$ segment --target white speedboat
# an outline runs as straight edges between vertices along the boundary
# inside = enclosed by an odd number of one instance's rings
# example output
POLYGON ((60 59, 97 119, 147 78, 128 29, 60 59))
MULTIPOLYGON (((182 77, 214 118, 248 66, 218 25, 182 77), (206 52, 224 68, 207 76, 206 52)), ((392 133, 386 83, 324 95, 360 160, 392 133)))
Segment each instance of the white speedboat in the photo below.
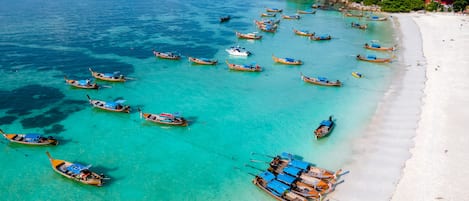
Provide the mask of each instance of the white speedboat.
POLYGON ((239 46, 235 46, 237 47, 231 47, 228 49, 225 50, 231 55, 238 56, 248 56, 252 53, 239 46))

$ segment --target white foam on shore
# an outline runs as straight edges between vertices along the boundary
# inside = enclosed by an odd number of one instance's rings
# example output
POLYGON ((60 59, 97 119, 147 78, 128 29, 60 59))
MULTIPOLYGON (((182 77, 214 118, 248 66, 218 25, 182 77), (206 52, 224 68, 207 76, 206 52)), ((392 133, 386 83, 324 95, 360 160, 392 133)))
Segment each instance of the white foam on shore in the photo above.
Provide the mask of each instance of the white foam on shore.
POLYGON ((438 200, 469 200, 469 191, 466 186, 469 173, 468 163, 469 143, 469 137, 465 132, 465 121, 469 120, 469 59, 467 50, 469 46, 469 18, 464 16, 434 14, 420 15, 414 14, 405 16, 411 16, 422 32, 424 54, 427 59, 427 79, 421 117, 416 133, 415 142, 415 147, 411 150, 412 156, 406 163, 402 177, 392 198, 396 201, 407 200, 417 201, 438 200))
POLYGON ((422 52, 422 42, 419 31, 417 26, 410 16, 404 15, 398 15, 398 22, 396 25, 401 31, 400 38, 399 55, 396 60, 399 64, 396 73, 389 89, 379 104, 375 114, 370 125, 364 134, 353 143, 353 151, 351 161, 346 164, 344 168, 351 171, 348 175, 344 176, 345 182, 329 197, 333 200, 354 201, 368 201, 390 200, 401 173, 404 163, 410 156, 409 150, 413 145, 412 139, 415 135, 417 126, 420 116, 420 110, 422 102, 423 91, 425 84, 425 59, 422 52))

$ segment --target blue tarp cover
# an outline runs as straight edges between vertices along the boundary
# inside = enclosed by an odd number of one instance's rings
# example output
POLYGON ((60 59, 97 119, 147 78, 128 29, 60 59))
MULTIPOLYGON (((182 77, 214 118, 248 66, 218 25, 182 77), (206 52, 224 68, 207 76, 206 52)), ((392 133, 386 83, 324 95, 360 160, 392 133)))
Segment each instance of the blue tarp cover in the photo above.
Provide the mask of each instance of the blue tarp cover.
POLYGON ((80 85, 84 85, 82 86, 87 85, 87 81, 85 80, 79 80, 78 83, 80 85))
POLYGON ((296 178, 286 174, 282 173, 277 175, 277 180, 282 181, 282 182, 288 184, 286 185, 291 185, 296 179, 296 178))
POLYGON ((24 138, 32 138, 33 139, 41 137, 41 135, 36 133, 27 133, 29 134, 25 134, 24 138))
POLYGON ((300 169, 306 170, 310 165, 309 163, 304 161, 298 160, 293 160, 289 162, 289 165, 300 169))
POLYGON ((79 174, 80 172, 81 171, 85 169, 87 169, 86 166, 83 165, 78 163, 74 163, 76 164, 73 164, 67 167, 67 170, 70 171, 75 174, 79 174))
POLYGON ((289 153, 285 152, 282 152, 281 155, 282 158, 286 158, 290 160, 293 159, 293 155, 289 153))
POLYGON ((328 79, 324 77, 318 77, 318 79, 319 81, 324 82, 328 81, 328 79))
POLYGON ((379 19, 379 17, 377 16, 373 16, 370 18, 375 19, 379 19))
POLYGON ((286 191, 290 189, 290 187, 288 185, 284 184, 277 180, 273 180, 267 184, 267 188, 272 190, 271 192, 275 195, 280 196, 286 191))
POLYGON ((330 127, 332 125, 332 121, 326 120, 324 120, 319 124, 322 125, 330 127))
POLYGON ((296 60, 291 58, 290 58, 286 58, 284 59, 288 62, 294 62, 296 60))
POLYGON ((109 78, 114 76, 114 74, 112 73, 104 73, 104 77, 109 77, 109 78))
POLYGON ((260 173, 258 176, 265 180, 267 182, 269 182, 273 180, 274 178, 275 180, 275 177, 271 172, 267 171, 260 173))
POLYGON ((377 58, 376 55, 367 55, 367 58, 370 59, 375 60, 377 58))
POLYGON ((116 108, 116 107, 118 104, 114 102, 106 102, 105 107, 108 108, 114 108, 112 109, 116 108))
POLYGON ((296 176, 298 176, 301 172, 302 170, 295 167, 289 166, 288 166, 284 168, 283 171, 284 172, 291 175, 296 176))
POLYGON ((374 43, 373 43, 372 42, 371 47, 378 48, 382 47, 378 44, 374 43))

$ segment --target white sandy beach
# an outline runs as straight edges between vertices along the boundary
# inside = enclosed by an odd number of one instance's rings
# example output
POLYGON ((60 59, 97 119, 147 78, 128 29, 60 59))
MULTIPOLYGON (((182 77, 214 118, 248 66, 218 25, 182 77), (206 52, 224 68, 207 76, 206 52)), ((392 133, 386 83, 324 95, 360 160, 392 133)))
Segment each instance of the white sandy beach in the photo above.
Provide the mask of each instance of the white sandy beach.
POLYGON ((408 200, 412 201, 429 200, 469 200, 469 192, 464 185, 469 171, 465 166, 469 157, 469 139, 463 132, 463 120, 469 120, 469 79, 469 67, 467 50, 469 46, 469 17, 435 14, 398 14, 393 16, 398 19, 396 26, 401 32, 399 38, 400 44, 398 57, 399 67, 390 88, 378 107, 371 124, 362 137, 354 142, 353 156, 344 168, 352 172, 344 177, 345 182, 330 196, 331 200, 351 201, 408 200))

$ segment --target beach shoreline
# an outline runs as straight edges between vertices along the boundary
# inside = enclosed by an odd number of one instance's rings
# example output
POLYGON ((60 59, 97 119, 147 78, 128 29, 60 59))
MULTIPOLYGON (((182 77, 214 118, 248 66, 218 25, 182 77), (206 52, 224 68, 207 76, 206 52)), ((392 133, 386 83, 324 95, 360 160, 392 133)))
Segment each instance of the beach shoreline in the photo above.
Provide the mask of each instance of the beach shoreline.
POLYGON ((414 140, 414 146, 410 151, 412 156, 406 163, 399 181, 391 199, 396 201, 407 200, 423 201, 428 200, 466 200, 469 196, 469 192, 465 188, 466 179, 469 172, 467 168, 467 156, 464 154, 469 152, 469 138, 463 135, 463 121, 469 119, 469 113, 467 109, 462 109, 468 105, 469 101, 468 91, 469 85, 467 78, 469 74, 469 60, 463 51, 469 48, 469 18, 465 16, 434 13, 422 15, 414 14, 410 15, 420 29, 423 41, 423 51, 427 61, 426 82, 424 91, 425 95, 423 99, 422 112, 414 140))
POLYGON ((420 117, 422 100, 426 77, 425 60, 422 49, 422 40, 417 26, 408 13, 393 15, 393 24, 397 31, 397 37, 398 47, 397 56, 394 60, 397 64, 389 67, 395 68, 392 82, 378 105, 369 125, 362 136, 353 142, 352 157, 343 167, 351 173, 342 178, 346 180, 331 197, 337 200, 368 200, 373 201, 390 199, 399 180, 404 163, 410 156, 409 150, 413 147, 413 139, 420 117))

